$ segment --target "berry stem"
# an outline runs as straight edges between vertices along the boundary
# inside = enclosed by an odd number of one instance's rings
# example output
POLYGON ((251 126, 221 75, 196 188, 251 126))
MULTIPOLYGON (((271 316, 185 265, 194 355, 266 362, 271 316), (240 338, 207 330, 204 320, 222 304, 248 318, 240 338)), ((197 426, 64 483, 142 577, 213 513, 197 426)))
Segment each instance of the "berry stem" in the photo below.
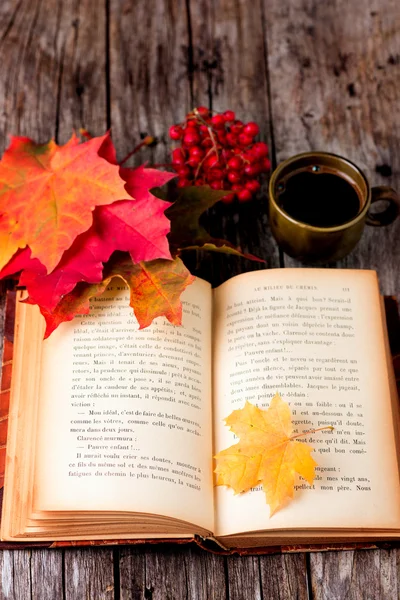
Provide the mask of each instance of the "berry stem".
POLYGON ((200 171, 201 168, 204 162, 212 151, 214 150, 213 146, 212 148, 210 148, 201 161, 198 165, 196 171, 194 178, 194 180, 196 180, 200 171))
POLYGON ((129 153, 119 162, 119 166, 121 166, 144 146, 148 146, 152 145, 155 141, 155 138, 154 138, 150 136, 146 136, 140 144, 139 144, 129 153))
POLYGON ((219 160, 217 143, 214 135, 212 127, 204 120, 198 111, 197 108, 194 108, 193 112, 198 120, 207 127, 211 140, 212 140, 216 155, 219 160))

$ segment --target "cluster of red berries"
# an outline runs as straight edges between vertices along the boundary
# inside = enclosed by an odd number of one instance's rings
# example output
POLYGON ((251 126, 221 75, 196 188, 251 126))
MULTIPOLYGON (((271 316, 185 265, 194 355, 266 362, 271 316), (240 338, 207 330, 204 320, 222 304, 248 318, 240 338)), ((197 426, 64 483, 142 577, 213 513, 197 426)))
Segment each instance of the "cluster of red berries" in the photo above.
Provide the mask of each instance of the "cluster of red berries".
POLYGON ((268 146, 262 142, 255 142, 254 138, 259 134, 259 126, 254 122, 244 123, 236 119, 235 113, 229 109, 222 114, 213 114, 205 107, 200 106, 187 115, 184 123, 171 126, 168 134, 173 141, 180 141, 181 146, 172 151, 172 165, 178 176, 178 187, 209 185, 214 190, 231 190, 222 200, 226 203, 232 203, 236 198, 241 202, 248 202, 260 188, 258 178, 261 174, 269 171, 271 166, 268 156, 268 146))

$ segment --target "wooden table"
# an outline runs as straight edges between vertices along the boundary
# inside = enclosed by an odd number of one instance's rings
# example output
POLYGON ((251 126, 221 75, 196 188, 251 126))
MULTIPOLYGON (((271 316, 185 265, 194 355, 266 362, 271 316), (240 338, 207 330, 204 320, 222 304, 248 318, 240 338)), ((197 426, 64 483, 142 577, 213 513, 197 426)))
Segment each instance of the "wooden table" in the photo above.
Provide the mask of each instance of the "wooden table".
MULTIPOLYGON (((262 138, 269 143, 274 164, 296 153, 313 149, 332 151, 350 158, 364 169, 371 182, 400 187, 400 8, 398 0, 4 0, 0 1, 0 105, 1 151, 7 146, 9 134, 23 134, 43 142, 53 137, 62 144, 81 126, 98 135, 111 126, 119 157, 125 156, 147 132, 160 140, 155 149, 147 149, 136 161, 168 162, 168 127, 179 120, 195 105, 206 104, 217 110, 232 109, 245 120, 256 120, 262 128, 262 138)), ((399 549, 393 549, 227 558, 206 553, 195 548, 148 546, 136 548, 110 547, 95 549, 8 551, 0 552, 0 598, 31 599, 212 600, 316 598, 320 599, 398 598, 400 594, 399 549)), ((269 233, 265 192, 256 203, 233 208, 216 208, 209 218, 210 229, 266 260, 267 267, 300 266, 280 252, 269 233)), ((368 229, 356 250, 337 267, 377 269, 384 294, 400 295, 400 221, 385 229, 368 229)), ((256 267, 247 261, 199 256, 197 268, 215 283, 235 272, 256 267)))

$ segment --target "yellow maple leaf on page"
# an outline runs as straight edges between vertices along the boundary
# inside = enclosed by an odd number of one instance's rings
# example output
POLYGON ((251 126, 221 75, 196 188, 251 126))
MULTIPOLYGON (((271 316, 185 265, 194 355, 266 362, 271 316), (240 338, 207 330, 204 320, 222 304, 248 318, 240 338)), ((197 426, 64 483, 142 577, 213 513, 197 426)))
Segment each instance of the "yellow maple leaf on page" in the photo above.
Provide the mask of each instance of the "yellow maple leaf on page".
POLYGON ((314 479, 316 462, 311 455, 313 448, 297 439, 300 435, 292 435, 293 429, 289 405, 283 401, 278 393, 272 399, 268 410, 263 410, 247 402, 243 408, 232 412, 225 422, 240 439, 238 443, 215 455, 216 463, 217 485, 225 485, 230 487, 237 493, 245 492, 262 482, 271 517, 288 498, 293 498, 296 472, 312 485, 314 479))

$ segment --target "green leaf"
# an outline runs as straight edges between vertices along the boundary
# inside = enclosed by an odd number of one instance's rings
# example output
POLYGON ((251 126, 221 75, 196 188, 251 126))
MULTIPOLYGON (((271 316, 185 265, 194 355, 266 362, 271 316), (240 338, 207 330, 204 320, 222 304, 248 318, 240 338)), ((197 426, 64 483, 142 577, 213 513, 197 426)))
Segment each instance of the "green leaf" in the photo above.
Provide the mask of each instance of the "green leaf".
MULTIPOLYGON (((171 254, 176 257, 181 254, 184 250, 199 249, 223 253, 233 254, 260 262, 264 261, 250 254, 243 253, 241 249, 236 247, 228 241, 212 237, 199 222, 201 215, 230 192, 225 190, 214 190, 207 186, 185 187, 177 190, 177 199, 171 198, 171 188, 169 188, 168 199, 174 203, 166 210, 165 215, 171 220, 171 230, 168 236, 171 254)), ((166 200, 165 187, 161 192, 166 200)), ((152 190, 158 197, 159 190, 152 190)))

